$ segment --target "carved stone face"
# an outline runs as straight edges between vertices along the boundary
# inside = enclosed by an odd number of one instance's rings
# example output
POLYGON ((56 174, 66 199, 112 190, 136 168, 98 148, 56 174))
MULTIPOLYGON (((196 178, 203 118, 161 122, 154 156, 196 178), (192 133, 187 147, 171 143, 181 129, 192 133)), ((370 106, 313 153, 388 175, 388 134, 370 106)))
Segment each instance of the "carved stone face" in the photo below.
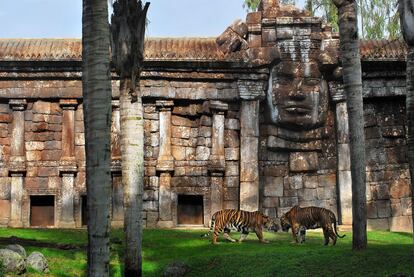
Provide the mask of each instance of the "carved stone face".
POLYGON ((287 129, 298 130, 310 130, 324 125, 326 119, 328 103, 328 91, 326 81, 322 79, 321 74, 315 62, 310 62, 304 63, 288 61, 283 61, 273 69, 270 87, 268 94, 268 102, 271 114, 271 121, 275 124, 287 129))

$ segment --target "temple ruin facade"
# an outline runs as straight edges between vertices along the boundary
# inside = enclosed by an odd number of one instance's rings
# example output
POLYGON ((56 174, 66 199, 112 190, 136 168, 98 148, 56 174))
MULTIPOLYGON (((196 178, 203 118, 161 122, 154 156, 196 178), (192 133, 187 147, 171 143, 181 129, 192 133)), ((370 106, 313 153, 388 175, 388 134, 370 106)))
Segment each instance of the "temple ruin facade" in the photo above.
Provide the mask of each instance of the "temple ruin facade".
MULTIPOLYGON (((352 222, 350 163, 346 96, 343 91, 342 72, 339 54, 339 35, 321 20, 291 6, 280 5, 274 0, 266 0, 261 3, 257 12, 248 13, 245 21, 236 21, 217 38, 148 38, 145 47, 145 62, 140 84, 143 97, 145 128, 144 226, 151 228, 166 228, 180 226, 207 226, 211 215, 216 211, 225 208, 260 210, 273 217, 278 217, 295 205, 325 207, 334 211, 343 225, 352 222)), ((82 96, 81 39, 0 39, 0 226, 78 228, 86 225, 85 148, 82 96)), ((360 43, 362 67, 366 149, 368 227, 374 229, 400 231, 412 231, 410 174, 408 170, 405 104, 405 87, 406 47, 402 41, 367 40, 360 43)), ((112 73, 112 192, 111 218, 113 226, 123 226, 123 194, 120 163, 119 78, 112 73)))

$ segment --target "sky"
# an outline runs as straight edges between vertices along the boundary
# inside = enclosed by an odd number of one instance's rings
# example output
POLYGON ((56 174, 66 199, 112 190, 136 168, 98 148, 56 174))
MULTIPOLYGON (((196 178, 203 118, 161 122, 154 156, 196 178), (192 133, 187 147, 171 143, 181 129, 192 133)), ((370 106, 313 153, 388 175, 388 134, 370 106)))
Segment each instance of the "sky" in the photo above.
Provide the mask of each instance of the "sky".
MULTIPOLYGON (((233 22, 237 19, 245 20, 246 12, 242 5, 244 0, 150 0, 151 3, 148 14, 149 23, 146 35, 152 37, 214 37, 219 35, 233 22)), ((82 0, 3 0, 1 4, 0 13, 0 38, 81 38, 82 0)), ((303 0, 296 0, 299 6, 303 5, 303 0)))

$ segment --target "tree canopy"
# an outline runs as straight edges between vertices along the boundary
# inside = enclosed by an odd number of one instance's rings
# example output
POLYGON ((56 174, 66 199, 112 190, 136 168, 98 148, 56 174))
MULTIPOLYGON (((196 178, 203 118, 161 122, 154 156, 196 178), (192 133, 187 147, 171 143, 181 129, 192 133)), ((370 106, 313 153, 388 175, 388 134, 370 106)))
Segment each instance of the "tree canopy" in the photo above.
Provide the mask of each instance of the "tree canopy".
MULTIPOLYGON (((361 19, 360 30, 360 37, 363 39, 379 39, 383 38, 394 39, 400 37, 399 15, 396 6, 397 0, 356 0, 358 5, 358 13, 361 19)), ((304 8, 309 11, 312 16, 321 16, 326 22, 331 24, 334 31, 338 31, 338 14, 336 6, 333 4, 332 0, 306 0, 304 8)), ((243 6, 250 11, 256 11, 261 0, 244 0, 243 6)), ((295 0, 280 0, 280 3, 285 4, 295 4, 295 0)))

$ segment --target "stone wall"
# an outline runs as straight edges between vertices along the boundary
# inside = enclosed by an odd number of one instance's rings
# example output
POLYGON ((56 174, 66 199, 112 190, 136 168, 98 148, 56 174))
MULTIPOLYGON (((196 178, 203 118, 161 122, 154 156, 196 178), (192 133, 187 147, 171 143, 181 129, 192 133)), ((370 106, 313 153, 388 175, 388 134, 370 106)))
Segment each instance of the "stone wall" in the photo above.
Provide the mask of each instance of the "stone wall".
MULTIPOLYGON (((144 106, 145 165, 143 217, 146 228, 170 228, 178 225, 178 198, 182 195, 195 195, 202 198, 203 222, 206 227, 213 212, 225 208, 260 211, 277 218, 295 205, 324 207, 333 210, 342 224, 352 224, 352 185, 350 169, 348 116, 338 55, 338 36, 319 19, 293 7, 280 5, 274 0, 263 0, 258 11, 247 14, 246 23, 238 20, 216 39, 157 39, 148 41, 145 66, 140 83, 144 106)), ((85 141, 83 119, 80 51, 76 52, 80 42, 68 41, 73 47, 66 49, 60 41, 47 43, 46 48, 57 52, 45 58, 41 55, 26 57, 26 52, 32 53, 40 42, 36 40, 32 43, 25 41, 23 49, 17 48, 0 59, 0 205, 0 226, 30 226, 30 196, 54 195, 54 227, 82 227, 82 209, 85 205, 85 141), (74 51, 73 59, 59 56, 66 51, 74 51)), ((411 192, 407 161, 405 101, 405 61, 364 48, 371 56, 363 60, 363 85, 367 163, 367 191, 369 228, 411 231, 411 192)), ((113 75, 112 126, 112 197, 111 214, 113 226, 123 226, 123 195, 120 150, 119 82, 113 75)))
POLYGON ((368 226, 373 229, 381 229, 398 231, 410 229, 412 225, 411 192, 411 187, 407 156, 406 128, 405 99, 401 97, 390 99, 370 99, 365 101, 364 106, 366 146, 367 182, 367 190, 368 226))

